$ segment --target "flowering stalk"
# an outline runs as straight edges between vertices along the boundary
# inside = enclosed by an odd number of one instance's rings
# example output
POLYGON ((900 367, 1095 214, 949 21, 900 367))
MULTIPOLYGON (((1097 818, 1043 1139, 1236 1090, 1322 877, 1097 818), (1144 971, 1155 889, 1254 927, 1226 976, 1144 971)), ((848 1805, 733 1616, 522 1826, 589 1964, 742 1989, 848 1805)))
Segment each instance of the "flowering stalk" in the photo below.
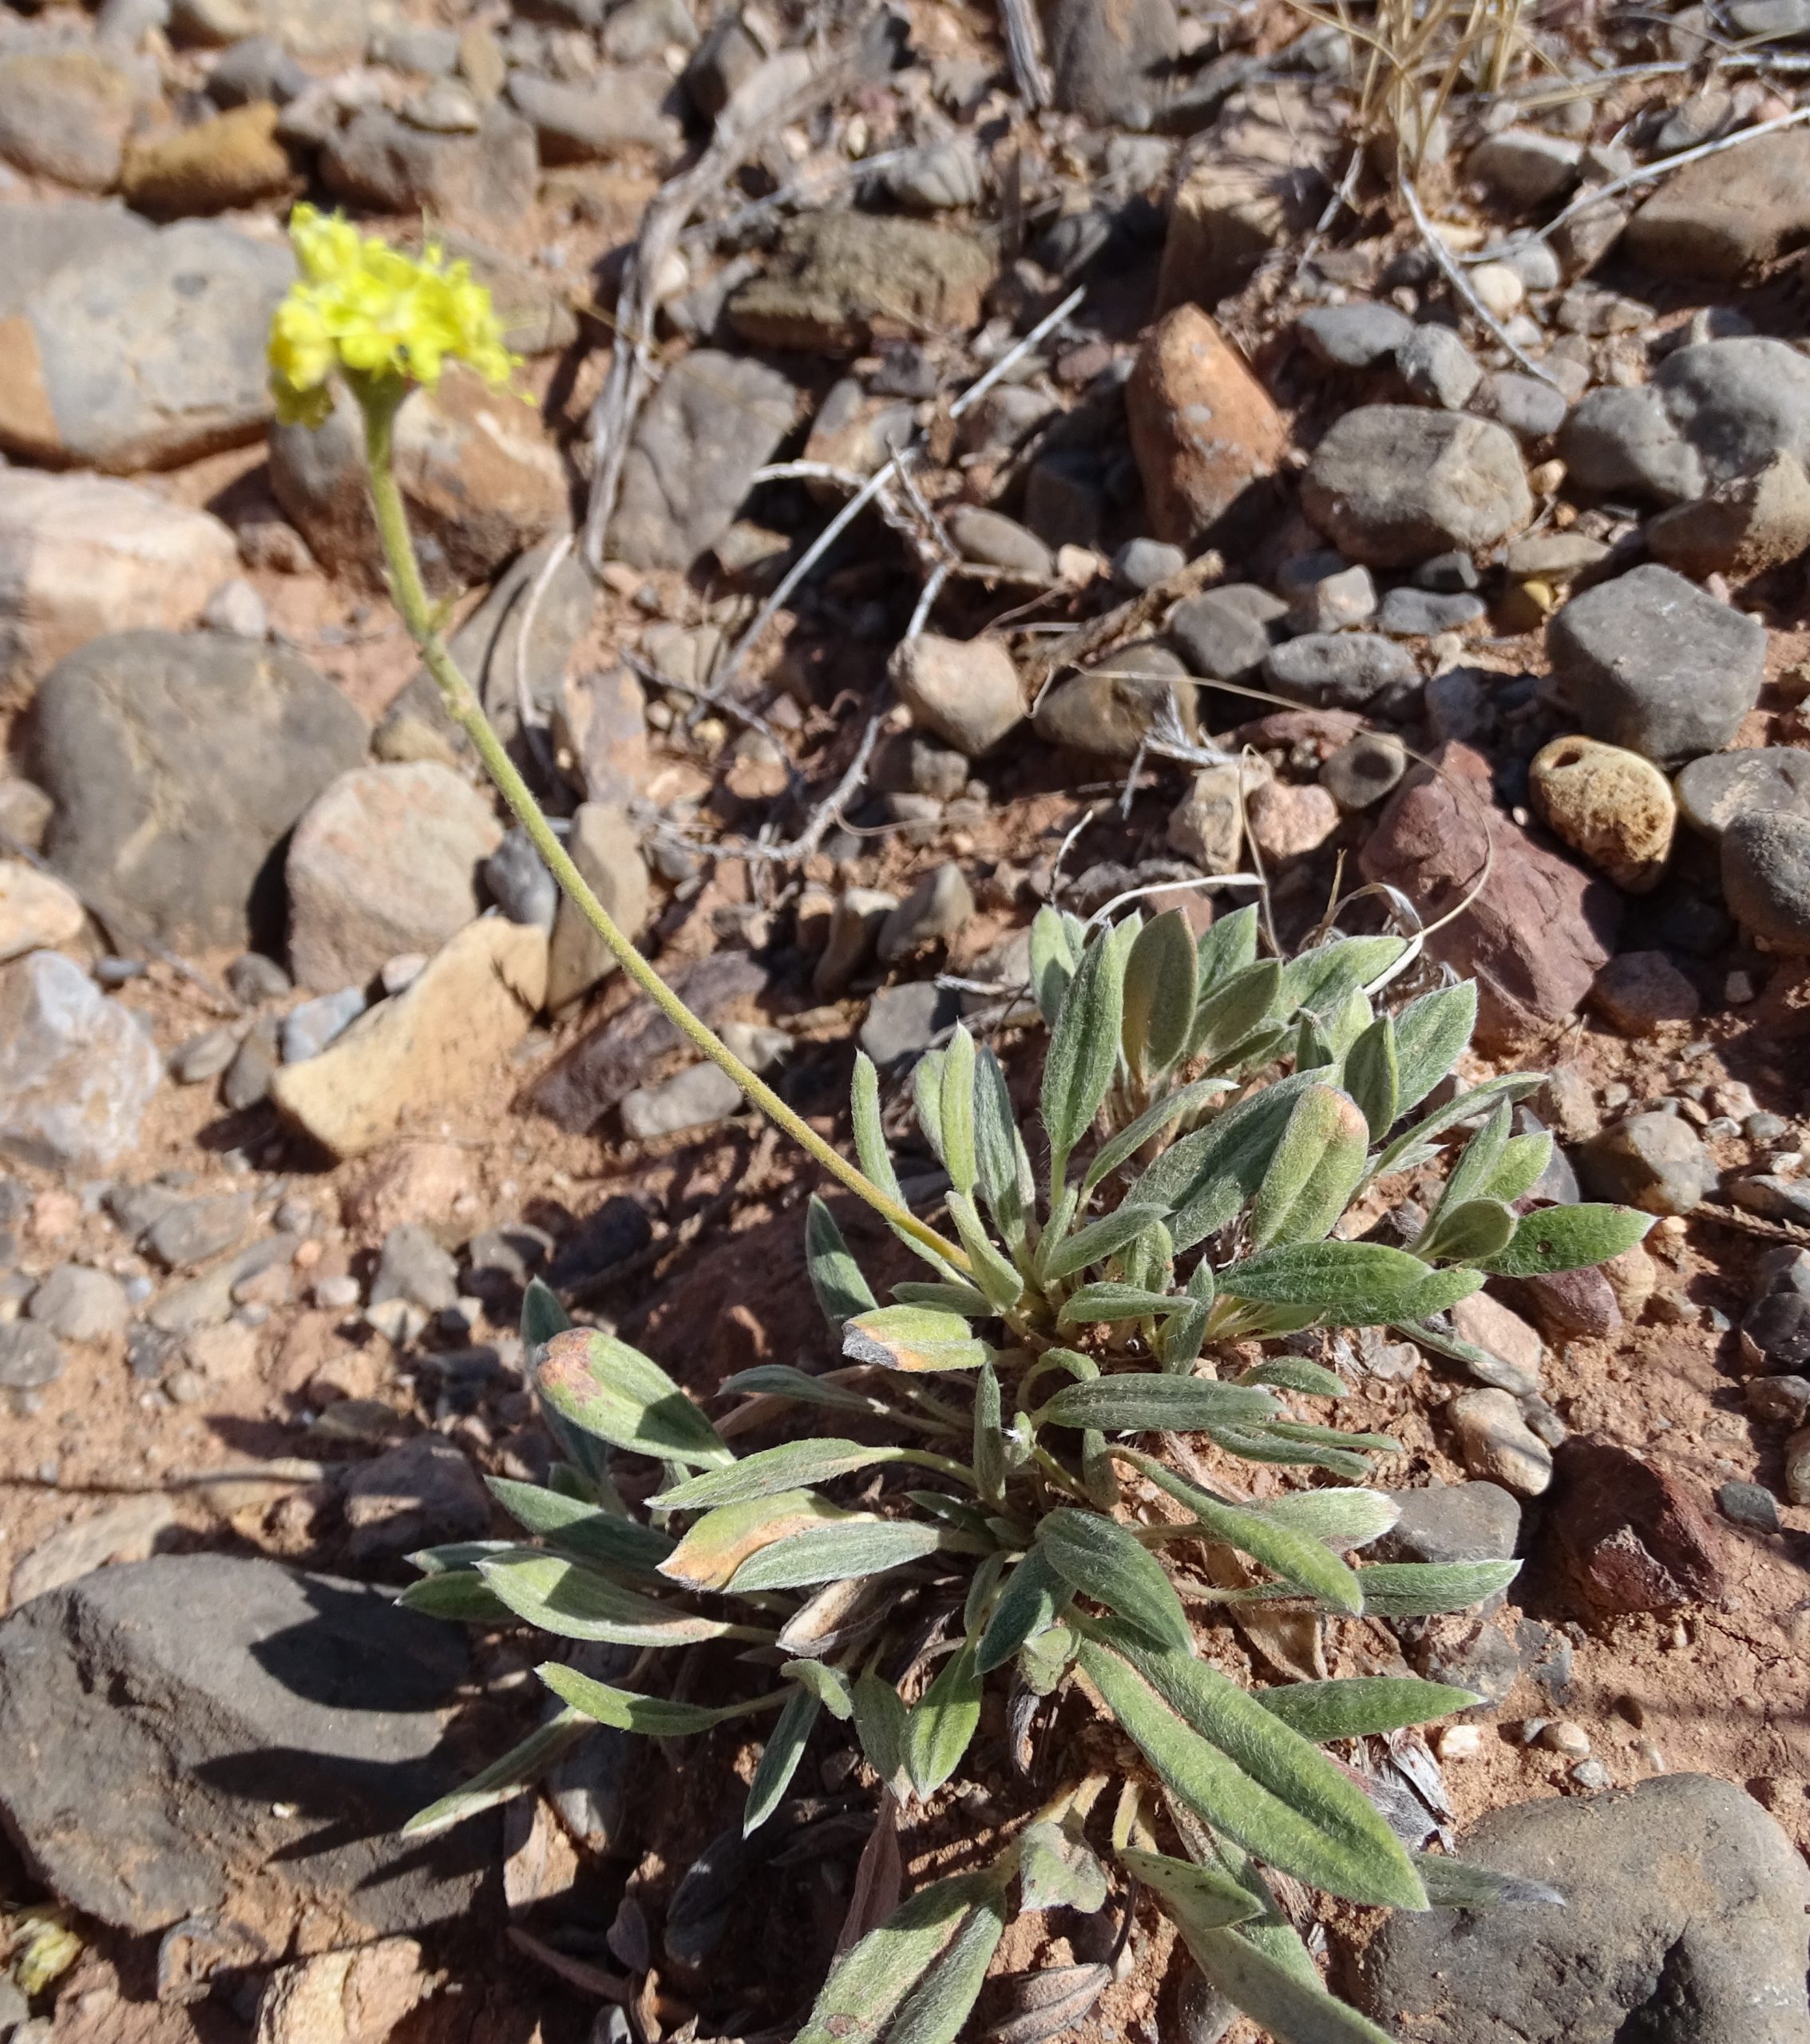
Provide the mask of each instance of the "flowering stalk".
POLYGON ((446 359, 463 359, 492 383, 505 383, 517 362, 505 348, 489 293, 470 279, 465 263, 443 264, 433 248, 418 261, 358 235, 347 222, 297 207, 291 229, 303 273, 273 319, 270 359, 279 416, 319 426, 331 410, 331 377, 341 374, 363 414, 367 481, 394 602, 455 724, 464 732, 556 882, 624 971, 695 1048, 725 1072, 756 1107, 834 1176, 894 1226, 963 1270, 968 1258, 839 1154, 733 1052, 660 978, 605 909, 565 850, 443 640, 422 576, 394 465, 393 428, 398 410, 414 384, 434 384, 446 359))

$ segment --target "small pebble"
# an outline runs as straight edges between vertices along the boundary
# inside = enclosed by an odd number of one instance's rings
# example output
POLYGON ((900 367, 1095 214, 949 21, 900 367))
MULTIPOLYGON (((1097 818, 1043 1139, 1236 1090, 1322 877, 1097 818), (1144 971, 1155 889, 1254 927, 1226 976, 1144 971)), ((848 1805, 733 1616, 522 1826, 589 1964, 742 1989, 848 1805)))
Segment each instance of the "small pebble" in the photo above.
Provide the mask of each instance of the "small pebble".
POLYGON ((1560 1720, 1546 1724, 1539 1736, 1539 1744, 1547 1749, 1574 1760, 1585 1760, 1590 1756, 1591 1747, 1590 1738, 1582 1726, 1571 1721, 1560 1720))
POLYGON ((316 1281, 312 1288, 313 1300, 318 1307, 330 1310, 346 1310, 358 1305, 361 1295, 358 1280, 348 1275, 323 1278, 316 1281))
POLYGON ((1481 1751, 1482 1735, 1479 1728, 1473 1725, 1457 1725, 1447 1727, 1440 1734, 1438 1744, 1439 1757, 1443 1761, 1452 1761, 1473 1757, 1481 1751))
POLYGON ((1610 1776, 1602 1761, 1594 1759, 1586 1759, 1578 1763, 1568 1770, 1570 1779, 1580 1788, 1592 1792, 1604 1790, 1610 1787, 1610 1776))

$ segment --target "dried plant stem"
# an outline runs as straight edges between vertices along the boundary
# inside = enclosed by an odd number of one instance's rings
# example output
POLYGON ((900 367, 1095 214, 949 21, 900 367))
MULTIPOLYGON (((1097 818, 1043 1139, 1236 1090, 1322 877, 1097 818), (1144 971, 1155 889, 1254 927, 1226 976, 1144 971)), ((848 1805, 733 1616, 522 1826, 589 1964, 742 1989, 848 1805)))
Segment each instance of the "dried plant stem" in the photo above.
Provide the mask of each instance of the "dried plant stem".
POLYGON ((568 855, 443 642, 424 585, 393 462, 394 400, 360 391, 365 417, 368 477, 375 521, 389 568, 392 596, 453 720, 467 737, 554 878, 628 976, 695 1048, 729 1075, 752 1103, 834 1177, 892 1224, 961 1268, 968 1267, 965 1254, 892 1198, 828 1143, 754 1072, 668 988, 614 921, 568 855))
POLYGON ((1528 374, 1553 387, 1559 387, 1551 372, 1525 352, 1510 336, 1503 325, 1486 307, 1454 255, 1431 224, 1412 180, 1405 177, 1400 180, 1400 190, 1423 241, 1452 288, 1495 339, 1528 374))

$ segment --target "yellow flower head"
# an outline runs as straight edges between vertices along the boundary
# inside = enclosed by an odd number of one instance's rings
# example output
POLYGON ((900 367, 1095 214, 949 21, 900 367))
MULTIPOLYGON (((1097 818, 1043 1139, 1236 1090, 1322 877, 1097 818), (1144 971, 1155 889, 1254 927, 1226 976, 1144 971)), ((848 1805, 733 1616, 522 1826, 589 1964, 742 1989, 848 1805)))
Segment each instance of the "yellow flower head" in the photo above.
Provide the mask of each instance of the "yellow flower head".
POLYGON ((303 204, 292 212, 289 228, 302 273, 273 316, 268 353, 279 419, 318 426, 331 410, 331 375, 339 367, 370 383, 391 379, 433 386, 449 360, 461 360, 492 384, 505 384, 519 362, 506 348, 489 291, 473 279, 465 261, 447 263, 439 247, 430 244, 417 259, 361 235, 350 222, 303 204))

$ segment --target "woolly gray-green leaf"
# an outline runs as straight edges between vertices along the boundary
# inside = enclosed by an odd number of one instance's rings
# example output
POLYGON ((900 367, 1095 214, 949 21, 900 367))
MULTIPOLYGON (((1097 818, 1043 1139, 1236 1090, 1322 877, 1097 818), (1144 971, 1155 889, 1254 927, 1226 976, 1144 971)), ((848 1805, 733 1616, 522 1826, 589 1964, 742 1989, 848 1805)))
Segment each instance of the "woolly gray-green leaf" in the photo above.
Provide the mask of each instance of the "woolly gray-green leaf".
POLYGON ((1034 1547, 1016 1565, 1004 1584, 977 1646, 976 1667, 983 1676, 1008 1662, 1026 1642, 1050 1626, 1069 1593, 1066 1584, 1044 1552, 1034 1547))
POLYGON ((530 1355, 558 1334, 575 1325, 552 1289, 539 1278, 532 1278, 525 1289, 521 1317, 521 1332, 525 1351, 530 1355))
POLYGON ((855 1733, 865 1757, 883 1783, 897 1786, 902 1784, 905 1769, 905 1742, 909 1713, 895 1686, 869 1670, 858 1677, 851 1689, 851 1700, 855 1733))
POLYGON ((862 1394, 785 1364, 754 1366, 727 1377, 719 1388, 723 1394, 739 1393, 774 1396, 851 1412, 872 1413, 874 1402, 862 1394))
POLYGON ((554 1554, 532 1550, 481 1563, 478 1572, 500 1602, 517 1618, 556 1636, 579 1640, 653 1647, 682 1646, 724 1637, 737 1629, 727 1623, 659 1602, 554 1554))
POLYGON ((829 1209, 821 1198, 813 1193, 808 1202, 806 1237, 808 1272, 814 1295, 834 1333, 839 1337, 845 1322, 854 1315, 878 1305, 829 1209))
POLYGON ((1095 1625, 1080 1647, 1082 1667, 1116 1718, 1174 1795, 1205 1822, 1223 1830, 1256 1857, 1314 1886, 1362 1903, 1417 1908, 1425 1907, 1424 1894, 1401 1845, 1360 1788, 1315 1746, 1283 1725, 1239 1686, 1199 1661, 1174 1653, 1150 1650, 1120 1623, 1095 1625))
POLYGON ((1326 1397, 1341 1397, 1348 1395, 1348 1387, 1335 1372, 1303 1357, 1284 1355, 1267 1358, 1240 1373, 1234 1381, 1241 1384, 1266 1385, 1297 1391, 1307 1395, 1326 1397))
POLYGON ((1139 1456, 1138 1465, 1149 1478, 1193 1512, 1210 1538, 1249 1555, 1285 1581, 1348 1614, 1358 1615, 1364 1607, 1359 1577, 1319 1539, 1247 1508, 1224 1503, 1165 1468, 1153 1457, 1139 1456))
POLYGON ((1511 1205, 1527 1194, 1544 1174, 1551 1160, 1555 1143, 1550 1132, 1541 1128, 1512 1138, 1503 1149, 1502 1155, 1483 1191, 1487 1197, 1511 1205))
POLYGON ((1127 959, 1123 992, 1123 1040, 1127 1062, 1136 1074, 1166 1072, 1187 1048, 1195 1010, 1198 959, 1194 940, 1183 912, 1174 909, 1155 917, 1139 934, 1127 959))
POLYGON ((1522 1218, 1508 1245, 1483 1265, 1493 1274, 1518 1278, 1548 1275, 1598 1264, 1641 1242, 1652 1226, 1653 1216, 1628 1206, 1586 1203, 1541 1208, 1522 1218))
POLYGON ((984 1364, 976 1380, 972 1452, 972 1462, 976 1488, 981 1499, 993 1507, 1003 1506, 1005 1495, 1006 1470, 1000 1391, 998 1379, 991 1363, 984 1364))
POLYGON ((1206 1378, 1156 1373, 1127 1373, 1060 1386, 1040 1412, 1039 1423, 1094 1428, 1109 1433, 1158 1429, 1188 1432, 1220 1424, 1264 1420, 1278 1410, 1274 1400, 1259 1387, 1239 1387, 1206 1378))
POLYGON ((560 1663, 542 1663, 536 1671, 554 1694, 586 1717, 616 1729, 655 1737, 691 1736, 782 1701, 778 1695, 713 1708, 652 1697, 602 1683, 560 1663))
POLYGON ((1408 941, 1400 937, 1381 935, 1338 939, 1299 954, 1284 968, 1282 995, 1287 1012, 1300 1008, 1323 1017, 1333 1014, 1354 989, 1364 988, 1401 959, 1408 941))
POLYGON ((875 1309, 850 1319, 844 1332, 843 1353, 853 1361, 909 1373, 976 1369, 988 1359, 988 1349, 973 1334, 966 1321, 953 1313, 929 1308, 903 1305, 875 1309))
POLYGON ((1152 1205, 1175 1218, 1170 1226, 1174 1249, 1183 1250, 1229 1221, 1257 1190, 1297 1099, 1314 1081, 1310 1074, 1293 1074, 1254 1093, 1170 1147, 1131 1187, 1127 1204, 1152 1205))
POLYGON ((976 1666, 974 1642, 965 1639, 945 1661, 930 1685, 909 1713, 905 1731, 904 1754, 906 1772, 918 1796, 929 1798, 950 1778, 967 1749, 980 1721, 982 1682, 976 1666))
POLYGON ((1507 1586, 1519 1574, 1520 1563, 1512 1559, 1448 1563, 1373 1563, 1357 1571, 1368 1614, 1383 1617, 1412 1617, 1436 1615, 1467 1610, 1507 1586))
POLYGON ((1190 1951, 1210 1981, 1234 2004, 1283 2044, 1395 2044, 1388 2034, 1317 1985, 1311 1986, 1234 1929, 1203 1931, 1187 1939, 1190 1951))
POLYGON ((913 1068, 911 1075, 915 1115, 921 1132, 941 1163, 944 1161, 941 1113, 942 1081, 947 1053, 939 1048, 925 1052, 913 1068))
POLYGON ((1494 1198, 1479 1198, 1467 1200, 1443 1213, 1416 1246, 1418 1252, 1425 1257, 1463 1266, 1485 1264, 1506 1250, 1516 1232, 1516 1217, 1508 1207, 1494 1198))
POLYGON ((984 1897, 917 1987, 911 1991, 888 2032, 888 2044, 953 2044, 976 2004, 1004 1931, 1005 1914, 1003 1896, 995 1893, 984 1897))
POLYGON ((652 1497, 650 1503, 660 1510, 707 1510, 810 1487, 869 1466, 901 1460, 902 1450, 830 1437, 810 1437, 786 1443, 743 1458, 727 1468, 687 1479, 652 1497))
POLYGON ((1037 1526, 1038 1547, 1060 1578, 1079 1593, 1102 1604, 1153 1642, 1186 1654, 1192 1650, 1192 1632, 1178 1597, 1160 1562, 1125 1527, 1102 1514, 1063 1507, 1047 1512, 1037 1526))
POLYGON ((1338 1680, 1303 1682, 1253 1692, 1256 1701, 1303 1737, 1316 1743, 1374 1734, 1432 1721, 1483 1701, 1473 1693, 1449 1686, 1410 1678, 1352 1678, 1338 1680))
POLYGON ((459 1822, 510 1800, 533 1785, 591 1733, 592 1721, 581 1712, 568 1707, 468 1781, 415 1814, 402 1826, 401 1836, 419 1840, 438 1836, 459 1822))
POLYGON ((1221 981, 1255 962, 1258 933, 1258 913, 1254 903, 1225 915, 1218 916, 1197 941, 1197 983, 1200 996, 1204 999, 1221 981))
POLYGON ((733 1454, 700 1410, 658 1365, 624 1342, 598 1330, 574 1328, 556 1336, 547 1345, 534 1371, 540 1398, 567 1423, 618 1448, 695 1467, 719 1467, 733 1460, 733 1454))
POLYGON ((1099 1281, 1083 1285, 1063 1303, 1058 1317, 1058 1325, 1063 1328, 1164 1315, 1188 1310, 1192 1303, 1186 1298, 1113 1281, 1099 1281))
POLYGON ((1253 1202, 1249 1222, 1249 1238, 1256 1250, 1320 1241, 1341 1216, 1363 1171, 1369 1131, 1364 1116, 1348 1095, 1333 1087, 1315 1083, 1297 1099, 1253 1202))
POLYGON ((1266 1518, 1337 1547, 1360 1547, 1389 1531, 1399 1521, 1401 1507, 1385 1492, 1363 1488, 1329 1488, 1293 1492, 1249 1507, 1266 1518))
POLYGON ((940 1107, 942 1157, 956 1193, 972 1197, 978 1177, 975 1103, 975 1044, 964 1025, 958 1024, 945 1054, 940 1107))
POLYGON ((1149 1852, 1120 1846, 1115 1852, 1128 1872, 1156 1895, 1165 1912, 1186 1935, 1247 1921, 1261 1912, 1261 1902, 1239 1884, 1218 1870, 1149 1852))
POLYGON ((1380 1143, 1399 1115, 1400 1068, 1393 1018, 1385 1015, 1375 1020, 1357 1038, 1346 1053, 1343 1070, 1343 1084, 1364 1117, 1372 1142, 1380 1143))
POLYGON ((1294 1244, 1265 1251, 1219 1269, 1216 1277, 1220 1293, 1254 1302, 1337 1310, 1348 1325, 1364 1325, 1364 1316, 1394 1303, 1428 1274, 1428 1266, 1406 1252, 1380 1244, 1329 1240, 1294 1244))
POLYGON ((979 1288, 992 1313, 1008 1312, 1024 1294, 1024 1281, 1016 1266, 997 1249, 988 1237, 971 1198, 953 1190, 946 1195, 945 1204, 979 1288))
POLYGON ((1567 1899, 1562 1891, 1544 1883, 1441 1855, 1417 1853, 1412 1856, 1432 1907, 1476 1910, 1499 1907, 1565 1906, 1567 1899))
POLYGON ((1052 1187, 1061 1183, 1067 1159, 1091 1123, 1111 1084, 1118 1060, 1122 1021, 1124 951, 1107 933, 1091 942, 1067 990, 1048 1048, 1041 1089, 1040 1112, 1052 1150, 1052 1187))
POLYGON ((1075 1232, 1052 1249, 1047 1258, 1040 1258, 1040 1274, 1045 1281, 1053 1282, 1098 1263, 1122 1250, 1146 1230, 1162 1220, 1162 1210, 1152 1205, 1127 1203, 1075 1232))
POLYGON ((782 1798, 801 1761, 821 1708, 818 1697, 808 1689, 799 1686, 790 1695, 767 1741, 753 1777, 743 1810, 743 1836, 747 1837, 768 1820, 782 1798))
POLYGON ((797 1588, 888 1571, 945 1549, 970 1547, 968 1539, 946 1528, 905 1520, 853 1519, 804 1530, 761 1547, 739 1567, 728 1586, 733 1594, 797 1588))
POLYGON ((1451 1071, 1469 1041, 1475 1026, 1477 1004, 1476 983, 1467 980, 1408 1002, 1394 1017, 1398 1083, 1396 1117, 1418 1105, 1451 1071))
POLYGON ((1210 993, 1203 989, 1194 1014, 1189 1055, 1218 1064, 1272 1017, 1281 999, 1282 970, 1277 961, 1254 962, 1226 976, 1210 993))
POLYGON ((1021 1910, 1028 1911, 1067 1907, 1091 1915, 1104 1904, 1107 1893, 1107 1877, 1097 1856, 1082 1839, 1071 1836, 1059 1822, 1047 1818, 1028 1826, 1018 1840, 1021 1910))
POLYGON ((509 1622, 514 1614, 496 1596, 477 1568, 448 1569, 425 1576, 399 1591, 394 1601, 406 1609, 449 1622, 491 1626, 509 1622))
MULTIPOLYGON (((1499 1075, 1450 1100, 1392 1139, 1372 1163, 1370 1175, 1375 1178, 1432 1154, 1432 1139, 1452 1127, 1485 1112, 1502 1101, 1517 1102, 1536 1090, 1543 1081, 1541 1074, 1511 1073, 1499 1075)), ((1397 1016, 1398 1031, 1403 1018, 1397 1016)))
POLYGON ((1088 1164, 1082 1181, 1082 1192, 1088 1193, 1135 1156, 1140 1148, 1183 1118, 1230 1088, 1231 1080, 1210 1077, 1164 1093, 1132 1122, 1104 1143, 1088 1164))
POLYGON ((975 1076, 975 1135, 979 1187, 982 1199, 1008 1244, 1016 1250, 1025 1241, 1027 1218, 1034 1198, 1034 1184, 1028 1155, 1014 1116, 1008 1087, 1000 1063, 990 1048, 983 1048, 977 1056, 975 1076))
POLYGON ((1054 1028, 1060 1014, 1063 1003, 1081 957, 1080 924, 1054 908, 1047 906, 1039 909, 1030 930, 1029 952, 1032 991, 1048 1028, 1054 1028))
POLYGON ((507 1511, 525 1527, 572 1555, 632 1574, 651 1576, 673 1547, 672 1539, 664 1533, 547 1487, 508 1478, 493 1476, 486 1479, 487 1487, 507 1511))
POLYGON ((896 1203, 904 1203, 883 1131, 877 1068, 865 1052, 857 1052, 851 1091, 852 1126, 857 1155, 863 1173, 896 1203))
POLYGON ((949 1877, 919 1891, 835 1963, 794 2044, 877 2044, 902 2002, 950 1947, 961 1930, 989 1900, 996 1905, 997 1884, 987 1875, 964 1874, 949 1877))
POLYGON ((854 1714, 853 1697, 846 1676, 840 1670, 822 1660, 801 1658, 782 1664, 781 1674, 806 1689, 838 1720, 849 1722, 854 1714))

